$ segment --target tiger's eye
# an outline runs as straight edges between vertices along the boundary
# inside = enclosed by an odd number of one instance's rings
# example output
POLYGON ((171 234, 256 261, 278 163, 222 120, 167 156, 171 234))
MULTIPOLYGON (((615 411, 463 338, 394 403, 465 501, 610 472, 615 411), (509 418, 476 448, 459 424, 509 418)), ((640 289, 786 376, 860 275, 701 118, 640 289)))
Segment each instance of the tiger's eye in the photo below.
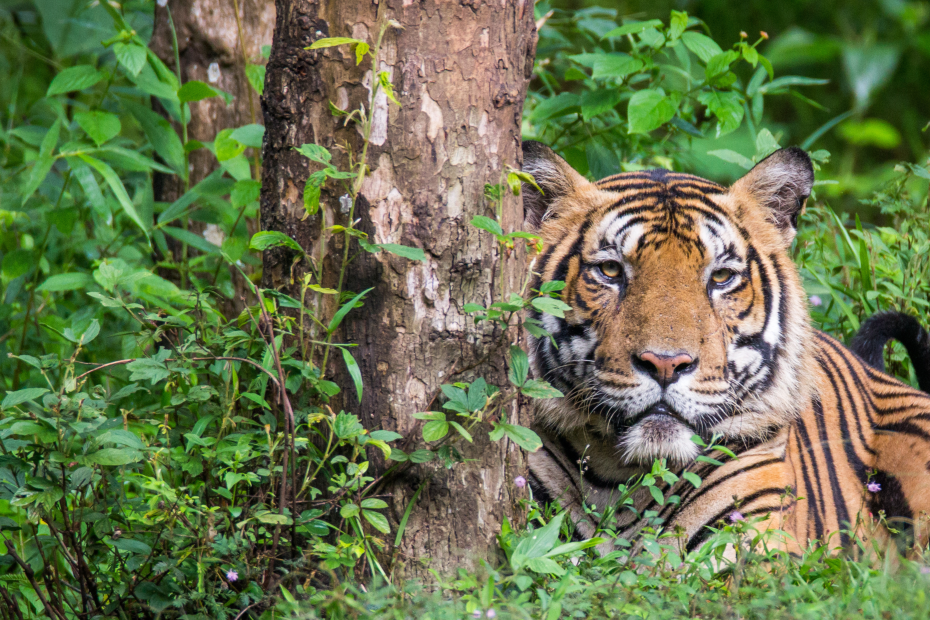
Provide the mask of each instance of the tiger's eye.
POLYGON ((717 284, 723 284, 727 282, 735 275, 733 271, 729 269, 720 269, 713 272, 711 276, 712 281, 717 284))
POLYGON ((608 261, 598 265, 603 275, 609 278, 616 278, 620 276, 622 272, 622 267, 617 261, 608 261))

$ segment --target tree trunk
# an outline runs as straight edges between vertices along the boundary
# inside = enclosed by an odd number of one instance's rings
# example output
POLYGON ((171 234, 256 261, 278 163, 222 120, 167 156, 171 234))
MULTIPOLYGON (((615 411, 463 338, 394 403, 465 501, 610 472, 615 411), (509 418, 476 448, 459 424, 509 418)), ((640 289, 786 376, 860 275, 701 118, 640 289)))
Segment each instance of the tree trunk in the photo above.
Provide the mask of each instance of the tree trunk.
MULTIPOLYGON (((209 98, 190 104, 191 117, 188 127, 188 139, 204 142, 212 141, 221 130, 262 122, 259 97, 250 85, 246 75, 246 63, 261 64, 261 46, 271 45, 275 18, 275 4, 266 0, 169 0, 167 8, 156 6, 155 23, 151 45, 152 49, 169 68, 176 72, 179 59, 182 82, 198 79, 234 96, 228 106, 222 97, 209 98), (175 34, 170 30, 169 11, 174 24, 175 34), (176 61, 174 45, 177 36, 178 57, 176 61), (240 47, 240 27, 244 47, 240 47)), ((196 184, 218 168, 215 156, 206 149, 199 149, 190 154, 190 186, 196 184)), ((171 175, 157 175, 155 186, 155 200, 172 203, 184 192, 182 178, 171 175)), ((240 297, 250 297, 249 289, 232 269, 234 294, 223 306, 226 315, 233 316, 241 310, 240 297)), ((205 224, 191 223, 196 232, 203 233, 205 224)), ((254 220, 244 222, 251 234, 256 226, 254 220)), ((233 231, 221 231, 228 235, 233 231)))
MULTIPOLYGON (((341 334, 342 342, 353 342, 364 380, 364 399, 359 406, 352 383, 341 371, 335 373, 348 411, 356 412, 368 428, 394 430, 405 436, 406 446, 423 445, 415 413, 433 407, 441 384, 481 377, 500 387, 507 383, 503 351, 469 373, 460 372, 484 358, 502 334, 485 324, 477 327, 461 308, 468 302, 486 306, 500 297, 501 277, 507 294, 520 291, 525 261, 519 248, 501 261, 494 238, 468 224, 475 214, 494 216, 494 207, 484 197, 484 185, 501 183, 505 166, 521 166, 521 112, 535 52, 536 35, 531 0, 476 0, 457 2, 430 0, 277 0, 277 21, 262 106, 266 128, 261 214, 262 229, 288 233, 311 255, 319 257, 320 214, 304 219, 303 188, 309 172, 308 161, 293 149, 305 143, 317 143, 334 153, 333 163, 347 170, 346 143, 358 155, 363 142, 357 127, 331 115, 330 104, 347 111, 367 104, 372 74, 370 57, 358 64, 349 46, 310 50, 304 49, 323 37, 352 37, 374 45, 381 25, 392 19, 403 28, 389 27, 380 50, 380 70, 387 71, 400 107, 381 95, 375 101, 373 126, 367 160, 371 169, 356 204, 355 216, 372 243, 395 243, 424 249, 426 262, 414 262, 384 252, 359 256, 348 268, 347 289, 357 292, 374 286, 363 307, 350 313, 341 334)), ((395 529, 417 489, 427 481, 406 526, 395 574, 428 578, 425 565, 413 560, 428 557, 428 567, 444 573, 492 556, 504 517, 513 518, 515 501, 524 493, 513 485, 513 478, 524 470, 524 454, 506 439, 495 443, 483 431, 460 449, 467 461, 448 469, 436 461, 411 467, 385 484, 395 529)), ((264 286, 292 290, 291 255, 282 248, 264 253, 264 286)), ((323 189, 320 210, 327 226, 348 223, 339 202, 344 190, 331 181, 323 189)), ((341 235, 334 235, 324 264, 324 285, 334 286, 342 254, 341 235)), ((504 230, 522 228, 521 199, 508 195, 503 202, 504 230)), ((521 422, 516 405, 508 413, 508 421, 521 422)))

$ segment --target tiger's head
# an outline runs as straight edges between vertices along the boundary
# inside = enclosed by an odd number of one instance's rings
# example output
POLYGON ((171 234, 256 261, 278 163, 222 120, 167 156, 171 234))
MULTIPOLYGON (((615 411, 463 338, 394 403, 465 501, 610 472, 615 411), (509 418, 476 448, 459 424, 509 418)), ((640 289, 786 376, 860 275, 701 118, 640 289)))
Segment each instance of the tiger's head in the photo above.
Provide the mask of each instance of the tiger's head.
POLYGON ((563 280, 562 300, 571 306, 564 319, 548 314, 536 314, 553 338, 532 339, 530 356, 534 372, 562 391, 565 397, 539 402, 536 422, 560 434, 582 428, 608 441, 620 464, 647 464, 659 456, 681 466, 691 461, 700 451, 691 438, 696 433, 708 439, 717 432, 728 440, 750 442, 762 439, 795 417, 806 390, 810 328, 805 295, 789 252, 800 214, 813 186, 813 170, 809 157, 799 148, 785 148, 772 154, 729 188, 692 175, 656 170, 624 173, 590 183, 547 147, 537 142, 524 142, 524 170, 532 174, 543 193, 524 185, 526 223, 541 236, 545 248, 533 266, 542 281, 563 280))

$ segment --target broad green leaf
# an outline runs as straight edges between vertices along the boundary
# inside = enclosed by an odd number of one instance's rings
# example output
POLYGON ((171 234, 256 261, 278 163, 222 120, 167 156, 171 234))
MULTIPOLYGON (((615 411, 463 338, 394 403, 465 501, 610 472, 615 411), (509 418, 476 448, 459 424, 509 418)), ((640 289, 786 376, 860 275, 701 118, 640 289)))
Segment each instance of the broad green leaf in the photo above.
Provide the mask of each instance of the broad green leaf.
POLYGON ((249 82, 253 89, 260 95, 262 95, 264 91, 264 85, 266 73, 266 67, 263 65, 251 64, 251 63, 246 66, 246 75, 249 82))
POLYGON ((320 39, 311 44, 307 49, 313 50, 348 44, 355 45, 362 44, 367 45, 365 42, 357 39, 344 37, 330 37, 320 39))
POLYGON ((435 453, 431 451, 427 450, 417 450, 410 454, 408 457, 411 462, 418 463, 422 463, 430 461, 435 457, 435 453))
POLYGON ((87 456, 83 459, 85 463, 101 465, 102 466, 120 466, 136 462, 143 460, 144 456, 142 452, 136 449, 128 448, 105 448, 87 456))
POLYGON ((426 257, 423 249, 391 243, 386 243, 384 244, 376 244, 382 249, 398 256, 412 260, 426 262, 426 257))
POLYGON ((2 272, 4 277, 8 280, 12 280, 28 273, 35 264, 34 254, 32 250, 18 249, 4 253, 2 263, 2 272))
POLYGON ((678 39, 683 34, 687 27, 688 21, 688 13, 679 11, 672 10, 668 34, 670 39, 673 40, 678 39))
POLYGON ((564 312, 572 309, 569 305, 560 300, 549 297, 538 297, 531 300, 531 305, 539 311, 554 315, 559 318, 564 318, 564 312))
POLYGON ((103 79, 104 75, 92 66, 88 65, 79 65, 61 70, 54 78, 46 91, 46 96, 51 96, 76 91, 83 90, 96 84, 103 79))
POLYGON ((497 221, 489 217, 480 215, 477 215, 472 218, 471 223, 474 226, 478 228, 492 233, 496 235, 503 236, 503 231, 497 221))
POLYGON ((146 49, 139 45, 132 43, 125 43, 119 42, 113 45, 113 50, 118 62, 126 71, 131 76, 137 76, 145 65, 147 56, 146 49))
POLYGON ((647 133, 659 127, 670 120, 676 113, 679 101, 678 92, 668 96, 660 87, 659 89, 649 89, 638 91, 631 97, 628 108, 629 128, 629 133, 647 133))
POLYGON ((552 574, 558 576, 565 575, 566 571, 562 566, 550 558, 543 557, 541 558, 531 558, 525 561, 524 566, 535 572, 542 574, 552 574))
POLYGON ((330 164, 332 157, 331 153, 323 147, 315 144, 303 144, 302 146, 295 148, 301 155, 318 163, 328 166, 330 164))
POLYGON ((359 366, 347 348, 341 347, 339 348, 347 369, 353 381, 357 394, 359 402, 362 402, 363 390, 363 382, 359 366))
POLYGON ((683 472, 682 477, 690 483, 696 488, 700 487, 702 481, 700 477, 696 474, 687 470, 686 472, 683 472))
POLYGON ((62 292, 83 289, 87 287, 91 281, 91 277, 85 273, 69 273, 65 274, 59 274, 51 276, 40 285, 36 290, 48 292, 62 292))
POLYGON ((78 156, 86 163, 95 169, 105 180, 126 214, 143 232, 148 239, 149 232, 149 228, 140 216, 128 195, 119 177, 109 165, 101 161, 86 155, 82 154, 78 156))
POLYGON ((393 431, 383 430, 379 430, 370 432, 370 436, 374 439, 384 441, 386 442, 398 440, 403 438, 403 436, 393 431))
POLYGON ((230 137, 247 147, 262 148, 262 142, 265 131, 264 126, 257 124, 250 124, 234 129, 230 137))
POLYGON ((544 100, 534 107, 529 117, 530 121, 536 123, 550 119, 567 113, 580 104, 580 97, 576 94, 567 92, 563 92, 558 95, 544 100))
POLYGON ((230 200, 234 208, 238 208, 250 204, 259 200, 261 188, 261 182, 249 179, 236 182, 230 195, 230 200))
POLYGON ((517 387, 523 386, 526 382, 529 369, 529 362, 527 354, 518 346, 512 345, 510 348, 511 360, 510 358, 509 380, 517 387))
POLYGON ((737 92, 722 92, 714 90, 703 92, 698 96, 698 100, 707 106, 709 110, 717 117, 718 121, 716 136, 718 137, 731 132, 740 127, 744 114, 744 110, 737 92))
POLYGON ((527 559, 543 557, 553 549, 559 541, 559 535, 561 526, 568 512, 562 511, 548 523, 544 526, 531 532, 528 536, 520 540, 514 552, 527 559))
POLYGON ((9 409, 25 402, 35 400, 50 391, 45 388, 28 388, 12 392, 8 392, 0 405, 0 409, 9 409))
POLYGON ((194 102, 219 95, 219 92, 214 89, 204 82, 196 80, 192 80, 187 82, 179 88, 177 94, 178 98, 181 103, 190 102, 194 102))
POLYGON ((106 203, 97 180, 90 167, 77 157, 70 156, 65 158, 71 170, 73 177, 77 179, 84 192, 85 196, 93 207, 101 210, 106 208, 106 203))
POLYGON ((249 245, 250 249, 259 251, 263 251, 270 247, 284 246, 303 255, 303 250, 299 244, 287 235, 278 231, 261 231, 254 234, 249 245))
MULTIPOLYGON (((630 74, 641 70, 644 66, 642 61, 625 53, 619 52, 607 54, 598 54, 594 60, 592 77, 595 79, 610 78, 623 78, 630 74)), ((582 98, 581 105, 584 106, 584 98, 582 98)), ((618 93, 621 91, 612 91, 618 93)))
POLYGON ((728 50, 727 52, 723 52, 712 57, 707 63, 705 71, 706 78, 709 80, 729 70, 729 66, 739 58, 739 54, 733 50, 728 50))
POLYGON ((581 102, 582 115, 585 121, 589 121, 595 117, 611 110, 622 100, 622 91, 619 89, 600 89, 593 91, 587 91, 582 95, 581 102))
POLYGON ((217 134, 214 143, 215 154, 218 161, 223 162, 234 158, 243 153, 246 147, 231 137, 235 129, 224 129, 217 134))
POLYGON ((127 538, 120 538, 115 540, 111 539, 111 544, 118 549, 131 553, 142 555, 147 555, 152 552, 152 548, 147 544, 138 540, 127 538))
POLYGON ((380 513, 375 512, 368 510, 363 510, 362 514, 369 523, 379 531, 385 534, 390 533, 390 528, 386 517, 380 513))
POLYGON ((360 510, 357 504, 353 503, 349 503, 343 505, 340 509, 340 516, 345 519, 349 519, 358 515, 360 510))
POLYGON ((561 392, 553 387, 544 380, 536 379, 531 379, 525 383, 521 390, 523 394, 532 398, 544 399, 551 398, 559 398, 564 396, 561 392))
POLYGON ((688 31, 681 34, 681 39, 687 48, 697 56, 700 60, 706 64, 710 59, 723 52, 717 43, 705 35, 692 31, 688 31))
POLYGON ((436 420, 425 423, 422 433, 425 441, 430 442, 439 440, 445 437, 449 431, 449 424, 444 420, 436 420))
POLYGON ((118 117, 114 114, 94 110, 96 111, 80 112, 75 113, 74 118, 87 135, 99 146, 118 135, 121 130, 121 123, 118 117))
POLYGON ((57 119, 51 126, 45 135, 41 143, 39 154, 34 163, 27 182, 22 191, 22 204, 24 205, 44 180, 52 168, 54 161, 52 157, 59 138, 61 126, 61 120, 57 119))
POLYGON ((499 423, 498 428, 520 447, 528 452, 534 452, 542 446, 542 442, 538 435, 530 429, 522 426, 505 423, 499 423))

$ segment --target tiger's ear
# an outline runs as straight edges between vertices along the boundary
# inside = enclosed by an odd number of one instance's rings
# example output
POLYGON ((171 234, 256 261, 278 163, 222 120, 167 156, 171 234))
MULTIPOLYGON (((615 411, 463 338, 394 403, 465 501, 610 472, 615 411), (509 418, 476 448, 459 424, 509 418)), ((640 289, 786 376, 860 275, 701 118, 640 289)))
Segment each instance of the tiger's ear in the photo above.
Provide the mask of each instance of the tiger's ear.
POLYGON ((798 147, 788 147, 775 152, 760 162, 733 185, 730 191, 738 195, 742 193, 747 194, 767 212, 767 216, 781 232, 787 244, 791 243, 796 233, 799 216, 810 194, 814 181, 813 167, 810 159, 804 150, 798 147))
POLYGON ((553 209, 559 199, 573 192, 587 181, 551 149, 541 143, 527 140, 522 143, 523 161, 522 170, 532 175, 542 192, 529 183, 523 183, 521 193, 523 198, 525 225, 529 231, 535 231, 539 229, 543 220, 552 215, 553 209))

